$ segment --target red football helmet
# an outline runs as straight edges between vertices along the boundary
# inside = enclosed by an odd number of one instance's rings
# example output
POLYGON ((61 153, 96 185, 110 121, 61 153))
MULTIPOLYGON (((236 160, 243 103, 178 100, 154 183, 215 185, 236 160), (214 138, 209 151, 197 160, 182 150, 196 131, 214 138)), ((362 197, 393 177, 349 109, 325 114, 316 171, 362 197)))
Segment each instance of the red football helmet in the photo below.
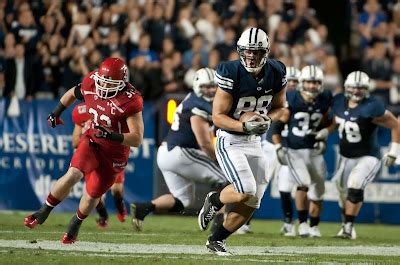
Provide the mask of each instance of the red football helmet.
POLYGON ((125 83, 128 79, 128 69, 124 61, 118 58, 107 58, 100 66, 97 72, 95 72, 95 79, 96 93, 100 98, 107 99, 115 97, 119 91, 120 91, 125 87, 125 83))

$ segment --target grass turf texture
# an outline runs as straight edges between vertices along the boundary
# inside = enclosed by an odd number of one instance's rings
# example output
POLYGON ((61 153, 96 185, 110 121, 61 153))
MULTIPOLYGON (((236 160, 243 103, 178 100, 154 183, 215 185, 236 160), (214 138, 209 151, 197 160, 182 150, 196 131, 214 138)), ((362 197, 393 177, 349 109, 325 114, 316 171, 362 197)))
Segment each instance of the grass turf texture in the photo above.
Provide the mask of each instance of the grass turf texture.
POLYGON ((45 223, 32 230, 25 228, 22 223, 27 213, 18 212, 0 213, 0 264, 90 264, 211 264, 244 264, 279 263, 290 264, 327 262, 400 264, 400 230, 397 226, 356 224, 358 238, 354 241, 333 238, 340 228, 340 224, 326 223, 321 222, 320 227, 323 237, 318 239, 287 238, 280 236, 279 231, 282 222, 276 221, 252 220, 252 226, 254 233, 246 235, 233 235, 226 241, 229 249, 241 249, 240 245, 250 249, 252 245, 256 251, 248 255, 244 252, 230 257, 219 257, 206 252, 204 245, 209 233, 198 231, 197 218, 191 217, 163 216, 148 216, 144 224, 144 231, 140 233, 134 233, 128 220, 124 223, 119 223, 115 216, 111 216, 107 230, 99 230, 96 225, 94 216, 88 217, 83 224, 78 238, 79 242, 74 249, 60 244, 60 240, 73 213, 65 214, 53 213, 45 223), (396 247, 399 251, 398 255, 387 256, 384 251, 380 252, 375 250, 383 247, 383 249, 396 247), (353 250, 361 249, 363 254, 341 253, 343 248, 353 250), (182 247, 187 247, 193 250, 191 254, 176 253, 182 247), (99 243, 99 250, 87 248, 87 242, 99 243), (162 250, 155 244, 170 245, 177 245, 162 250), (39 246, 43 242, 52 245, 51 249, 39 246), (323 247, 323 254, 318 251, 318 247, 323 247), (111 247, 104 249, 107 244, 111 247), (124 250, 124 246, 129 247, 124 250))

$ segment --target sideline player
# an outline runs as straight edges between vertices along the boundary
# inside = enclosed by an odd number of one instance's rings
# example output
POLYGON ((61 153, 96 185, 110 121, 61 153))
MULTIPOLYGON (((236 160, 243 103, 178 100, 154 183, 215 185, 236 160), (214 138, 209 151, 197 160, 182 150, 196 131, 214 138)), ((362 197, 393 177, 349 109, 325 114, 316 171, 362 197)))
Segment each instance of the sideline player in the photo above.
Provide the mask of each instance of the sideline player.
POLYGON ((78 210, 71 220, 67 230, 62 239, 62 244, 70 244, 75 242, 81 225, 83 221, 97 205, 102 195, 113 185, 116 177, 126 166, 131 146, 138 147, 143 141, 143 121, 142 117, 143 99, 134 87, 128 81, 128 69, 123 60, 116 58, 108 58, 100 65, 99 69, 93 71, 86 75, 80 84, 68 90, 62 97, 59 104, 49 115, 47 121, 52 128, 64 123, 60 117, 63 111, 77 99, 85 101, 92 121, 90 127, 80 139, 78 147, 73 155, 70 166, 65 175, 58 180, 52 188, 43 206, 38 210, 24 219, 25 226, 32 229, 38 224, 43 224, 51 212, 69 193, 72 187, 86 175, 86 189, 81 198, 78 210))
MULTIPOLYGON (((278 183, 278 189, 280 194, 281 206, 284 218, 284 223, 280 230, 281 234, 285 236, 296 236, 295 227, 293 223, 293 210, 291 193, 296 184, 294 180, 291 176, 288 168, 286 165, 282 165, 278 162, 274 145, 272 139, 272 130, 270 130, 262 136, 262 146, 264 154, 267 160, 267 174, 269 174, 268 178, 271 179, 275 177, 278 183)), ((287 78, 286 94, 297 89, 299 83, 300 71, 294 67, 286 67, 286 80, 287 78)), ((281 143, 284 148, 286 148, 286 138, 288 133, 287 124, 281 134, 282 139, 281 143)))
MULTIPOLYGON (((72 143, 74 148, 77 148, 81 137, 90 127, 91 122, 89 113, 85 103, 81 103, 76 105, 72 112, 72 120, 75 125, 72 136, 72 143)), ((116 212, 117 217, 120 222, 124 222, 127 214, 126 208, 123 199, 124 171, 121 171, 116 178, 115 183, 111 186, 111 191, 117 211, 116 212)), ((96 207, 99 217, 96 221, 99 228, 106 228, 108 225, 108 213, 105 207, 105 202, 106 192, 102 197, 99 203, 96 207)))
POLYGON ((226 62, 219 65, 216 72, 216 79, 218 87, 213 104, 213 111, 212 116, 214 125, 220 128, 217 132, 216 152, 218 161, 225 175, 231 184, 226 187, 220 192, 210 192, 207 196, 198 217, 199 226, 202 231, 206 230, 210 222, 221 208, 226 204, 227 212, 224 222, 217 227, 208 238, 206 245, 208 250, 218 255, 230 255, 226 248, 225 241, 230 235, 249 220, 253 213, 259 206, 268 183, 266 177, 265 158, 262 151, 260 135, 264 134, 269 128, 271 120, 277 120, 284 109, 286 80, 285 75, 285 67, 281 62, 267 58, 269 53, 269 40, 267 34, 259 28, 248 28, 242 34, 237 43, 237 49, 240 56, 240 60, 226 62), (239 121, 242 114, 248 112, 257 112, 251 118, 244 122, 239 121))
POLYGON ((383 163, 387 166, 393 165, 399 153, 399 126, 397 120, 391 112, 385 109, 384 104, 376 98, 370 96, 370 79, 366 73, 360 71, 356 71, 349 74, 344 82, 345 92, 334 97, 333 104, 334 122, 329 128, 329 133, 338 128, 340 140, 339 145, 339 150, 340 156, 336 172, 333 178, 336 182, 339 193, 339 204, 342 209, 344 220, 342 227, 337 236, 347 239, 356 239, 356 234, 354 226, 355 219, 359 213, 363 203, 364 197, 364 191, 367 185, 372 182, 381 167, 380 152, 377 137, 378 125, 391 129, 391 145, 389 150, 383 158, 383 163))
POLYGON ((211 115, 212 108, 212 104, 217 86, 214 82, 215 71, 209 68, 201 68, 196 72, 193 83, 193 92, 189 93, 177 108, 174 115, 174 120, 169 131, 165 142, 159 147, 157 157, 157 163, 162 173, 170 193, 162 195, 149 202, 131 204, 132 222, 133 226, 136 231, 141 231, 144 218, 150 213, 154 211, 161 212, 173 212, 178 213, 193 204, 195 198, 194 189, 194 183, 206 183, 221 187, 227 182, 216 162, 215 149, 213 143, 213 135, 211 115))
POLYGON ((323 71, 318 67, 311 65, 305 67, 301 70, 300 79, 299 90, 287 93, 288 108, 282 118, 283 122, 278 121, 273 127, 273 140, 276 145, 277 156, 280 163, 284 165, 288 165, 291 177, 296 181, 297 187, 295 200, 299 223, 298 232, 301 237, 322 237, 318 227, 322 206, 323 195, 325 190, 325 185, 326 165, 322 154, 325 150, 325 139, 316 139, 317 131, 329 126, 331 122, 328 118, 328 115, 332 101, 332 93, 323 89, 323 71), (288 124, 287 149, 287 153, 281 144, 281 133, 285 124, 288 124), (306 223, 310 214, 310 224, 306 223))

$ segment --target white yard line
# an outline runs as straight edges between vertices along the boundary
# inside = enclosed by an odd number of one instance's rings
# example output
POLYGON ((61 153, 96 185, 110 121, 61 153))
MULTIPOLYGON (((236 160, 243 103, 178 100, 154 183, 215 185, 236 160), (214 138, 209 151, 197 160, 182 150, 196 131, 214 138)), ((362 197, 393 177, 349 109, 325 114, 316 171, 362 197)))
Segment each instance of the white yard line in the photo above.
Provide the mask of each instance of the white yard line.
MULTIPOLYGON (((88 242, 79 241, 71 245, 63 245, 58 241, 54 241, 40 240, 36 243, 31 243, 26 240, 0 240, 0 247, 5 248, 46 249, 44 250, 75 251, 94 252, 113 255, 118 253, 139 254, 207 254, 205 246, 193 245, 152 244, 140 244, 88 242)), ((313 254, 359 255, 392 256, 400 256, 400 246, 332 246, 310 247, 291 246, 277 247, 243 246, 228 246, 230 251, 237 255, 267 255, 271 256, 280 255, 313 254)))

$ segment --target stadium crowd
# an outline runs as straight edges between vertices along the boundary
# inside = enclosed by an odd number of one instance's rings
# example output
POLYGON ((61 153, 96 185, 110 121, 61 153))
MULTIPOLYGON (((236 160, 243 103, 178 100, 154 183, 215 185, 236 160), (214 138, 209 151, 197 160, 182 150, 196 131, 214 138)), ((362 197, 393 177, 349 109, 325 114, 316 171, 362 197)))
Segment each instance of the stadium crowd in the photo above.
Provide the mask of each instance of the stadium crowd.
POLYGON ((0 0, 0 95, 7 97, 14 94, 19 98, 57 98, 67 89, 80 82, 81 78, 99 65, 103 59, 110 56, 123 58, 127 63, 130 71, 130 80, 142 93, 145 100, 156 100, 166 93, 190 92, 194 73, 203 66, 215 69, 220 61, 237 59, 236 44, 239 33, 249 26, 265 29, 272 43, 270 57, 278 59, 287 65, 299 68, 309 64, 321 67, 325 73, 324 87, 335 93, 342 91, 343 77, 356 68, 363 70, 373 79, 375 88, 374 94, 381 98, 395 114, 400 114, 400 54, 397 48, 400 44, 400 2, 387 0, 348 1, 348 13, 342 16, 348 19, 349 41, 345 46, 334 45, 328 31, 328 27, 321 22, 308 0, 227 0, 199 1, 107 0, 65 1, 35 0, 31 1, 17 0, 0 0))

